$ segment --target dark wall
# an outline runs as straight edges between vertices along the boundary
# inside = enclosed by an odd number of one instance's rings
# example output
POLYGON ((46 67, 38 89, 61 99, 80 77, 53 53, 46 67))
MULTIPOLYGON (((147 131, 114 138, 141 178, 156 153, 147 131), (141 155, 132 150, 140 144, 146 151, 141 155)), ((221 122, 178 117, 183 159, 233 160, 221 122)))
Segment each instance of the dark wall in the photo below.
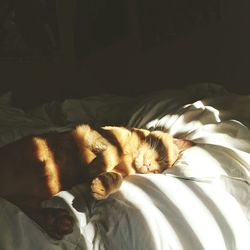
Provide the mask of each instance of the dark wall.
POLYGON ((163 88, 181 88, 187 84, 211 81, 223 84, 230 90, 240 93, 249 93, 249 84, 250 78, 249 74, 250 42, 250 17, 248 13, 250 3, 246 0, 222 0, 222 19, 199 27, 170 41, 159 44, 146 49, 141 47, 141 38, 136 27, 136 16, 133 11, 133 1, 129 0, 130 12, 130 29, 127 36, 117 40, 110 46, 98 49, 93 53, 84 57, 79 63, 74 48, 74 1, 58 1, 58 17, 62 40, 63 55, 54 62, 41 63, 37 62, 31 63, 0 63, 0 91, 13 90, 15 101, 25 106, 55 99, 62 99, 66 97, 77 97, 91 95, 102 92, 112 92, 122 94, 133 94, 163 88))

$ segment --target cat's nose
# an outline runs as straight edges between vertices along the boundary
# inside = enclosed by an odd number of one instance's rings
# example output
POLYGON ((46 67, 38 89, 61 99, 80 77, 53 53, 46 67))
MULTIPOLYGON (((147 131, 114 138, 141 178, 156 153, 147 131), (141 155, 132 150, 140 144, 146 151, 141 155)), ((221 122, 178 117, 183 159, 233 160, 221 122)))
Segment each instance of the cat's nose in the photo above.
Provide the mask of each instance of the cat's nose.
POLYGON ((147 169, 149 172, 152 168, 151 163, 146 164, 144 165, 147 169))

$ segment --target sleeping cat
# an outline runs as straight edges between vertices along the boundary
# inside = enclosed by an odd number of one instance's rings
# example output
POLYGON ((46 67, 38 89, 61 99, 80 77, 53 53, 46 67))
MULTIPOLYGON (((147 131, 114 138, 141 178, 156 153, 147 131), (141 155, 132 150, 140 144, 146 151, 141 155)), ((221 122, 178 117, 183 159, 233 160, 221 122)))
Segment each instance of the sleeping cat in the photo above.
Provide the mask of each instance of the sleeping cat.
POLYGON ((83 163, 89 167, 89 175, 91 179, 91 183, 90 187, 92 195, 97 199, 102 199, 106 198, 120 187, 123 177, 137 173, 159 173, 172 166, 177 159, 180 152, 191 145, 189 141, 179 140, 175 139, 167 133, 160 131, 156 131, 150 132, 149 130, 133 128, 129 129, 122 127, 103 127, 94 131, 89 125, 81 125, 75 129, 73 133, 79 148, 82 155, 83 163), (179 142, 182 141, 182 146, 179 142))
POLYGON ((41 208, 42 201, 50 198, 61 190, 66 190, 79 183, 87 183, 89 187, 90 193, 95 199, 105 199, 112 193, 118 190, 124 177, 137 173, 159 173, 172 166, 179 156, 180 152, 191 146, 191 142, 184 140, 175 139, 166 132, 132 128, 116 127, 111 126, 94 129, 88 125, 83 124, 70 131, 62 133, 52 133, 34 136, 29 136, 8 145, 0 149, 0 160, 1 164, 0 173, 0 196, 12 202, 18 206, 28 215, 32 218, 52 237, 56 239, 60 239, 66 234, 72 232, 73 224, 73 220, 66 210, 49 208, 41 208))

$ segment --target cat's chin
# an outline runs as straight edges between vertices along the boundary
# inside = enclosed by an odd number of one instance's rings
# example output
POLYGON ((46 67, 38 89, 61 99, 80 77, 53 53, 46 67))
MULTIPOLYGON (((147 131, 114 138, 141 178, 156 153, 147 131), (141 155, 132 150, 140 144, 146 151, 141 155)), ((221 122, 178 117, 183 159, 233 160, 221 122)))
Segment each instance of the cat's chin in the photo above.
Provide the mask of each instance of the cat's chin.
POLYGON ((143 165, 145 166, 138 167, 137 169, 138 173, 145 174, 150 172, 147 166, 143 165))
POLYGON ((137 172, 142 174, 155 173, 154 169, 153 171, 151 167, 147 165, 142 165, 144 166, 136 167, 137 172))

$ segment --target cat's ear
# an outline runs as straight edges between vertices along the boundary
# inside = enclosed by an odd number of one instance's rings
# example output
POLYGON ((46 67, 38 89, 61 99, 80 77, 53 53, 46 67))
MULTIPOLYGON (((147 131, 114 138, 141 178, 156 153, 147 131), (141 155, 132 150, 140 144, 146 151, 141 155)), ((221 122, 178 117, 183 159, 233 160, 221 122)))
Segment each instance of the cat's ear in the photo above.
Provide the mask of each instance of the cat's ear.
POLYGON ((173 140, 174 143, 177 147, 179 151, 180 152, 181 152, 195 145, 194 144, 194 143, 188 140, 183 139, 179 139, 175 138, 173 140))

